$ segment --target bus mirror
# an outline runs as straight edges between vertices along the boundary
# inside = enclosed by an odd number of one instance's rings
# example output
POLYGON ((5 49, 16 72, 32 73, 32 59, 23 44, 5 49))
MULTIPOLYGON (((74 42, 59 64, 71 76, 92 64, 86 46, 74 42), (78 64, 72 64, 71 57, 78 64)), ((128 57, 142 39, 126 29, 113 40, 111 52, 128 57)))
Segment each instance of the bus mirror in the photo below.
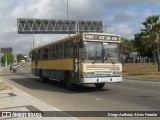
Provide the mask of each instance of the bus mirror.
POLYGON ((84 47, 84 44, 81 40, 79 43, 79 47, 82 48, 84 47))
POLYGON ((84 47, 83 42, 80 42, 79 45, 80 48, 83 48, 84 47))

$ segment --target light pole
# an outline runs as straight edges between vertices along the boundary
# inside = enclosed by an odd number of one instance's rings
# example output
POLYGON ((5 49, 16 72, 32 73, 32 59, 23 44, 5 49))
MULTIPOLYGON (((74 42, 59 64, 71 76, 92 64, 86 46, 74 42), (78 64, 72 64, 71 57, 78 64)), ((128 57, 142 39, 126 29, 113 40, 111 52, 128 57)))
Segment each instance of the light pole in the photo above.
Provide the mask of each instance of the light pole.
POLYGON ((67 18, 69 22, 69 18, 68 9, 68 0, 67 1, 67 18))
POLYGON ((106 28, 109 27, 111 27, 111 25, 106 26, 108 25, 103 26, 104 28, 105 34, 107 32, 106 28))
POLYGON ((8 64, 7 60, 8 62, 7 57, 7 52, 6 54, 5 58, 6 57, 5 65, 7 68, 8 64))
MULTIPOLYGON (((68 0, 67 1, 67 17, 68 23, 69 21, 69 13, 68 12, 69 12, 68 8, 69 10, 68 5, 68 0)), ((69 36, 70 38, 70 33, 69 36)), ((69 24, 70 24, 71 23, 69 23, 69 24)))
POLYGON ((31 42, 30 45, 30 52, 32 48, 31 47, 31 42))
POLYGON ((33 35, 33 50, 34 48, 34 33, 33 35))

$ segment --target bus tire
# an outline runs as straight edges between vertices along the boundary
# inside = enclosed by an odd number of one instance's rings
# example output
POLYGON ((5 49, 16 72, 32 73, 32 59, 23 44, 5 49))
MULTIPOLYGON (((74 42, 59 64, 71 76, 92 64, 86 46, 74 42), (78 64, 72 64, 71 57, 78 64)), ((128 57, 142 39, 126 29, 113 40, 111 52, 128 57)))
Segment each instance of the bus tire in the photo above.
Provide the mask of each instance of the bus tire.
POLYGON ((45 77, 43 77, 43 73, 42 70, 40 70, 39 75, 41 82, 42 83, 48 83, 49 82, 49 78, 45 77))
POLYGON ((96 88, 98 89, 102 89, 104 87, 105 83, 95 83, 96 88))
POLYGON ((65 80, 66 86, 69 90, 73 90, 74 87, 72 82, 70 73, 66 72, 68 73, 65 73, 65 80))

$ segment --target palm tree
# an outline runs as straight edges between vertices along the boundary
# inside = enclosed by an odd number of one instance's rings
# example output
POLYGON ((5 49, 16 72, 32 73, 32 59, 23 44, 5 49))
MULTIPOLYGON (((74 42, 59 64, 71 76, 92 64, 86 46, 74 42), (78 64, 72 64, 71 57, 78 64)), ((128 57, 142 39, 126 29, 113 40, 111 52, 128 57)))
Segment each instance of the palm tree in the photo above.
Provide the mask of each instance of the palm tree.
POLYGON ((123 51, 125 51, 134 52, 135 50, 134 44, 134 40, 128 40, 124 38, 122 38, 122 42, 121 43, 123 47, 123 51))
POLYGON ((154 56, 156 56, 156 58, 158 66, 158 70, 160 73, 160 57, 159 52, 160 42, 159 38, 160 32, 160 24, 159 15, 154 15, 152 16, 148 16, 150 17, 146 18, 146 21, 142 23, 144 25, 144 29, 142 29, 142 30, 144 34, 149 36, 148 39, 148 45, 151 45, 153 49, 154 56))
POLYGON ((141 33, 135 34, 134 43, 137 51, 144 52, 146 52, 148 50, 148 46, 146 42, 148 40, 148 36, 144 35, 144 34, 142 31, 141 33))
MULTIPOLYGON (((122 39, 121 45, 122 47, 122 53, 126 53, 129 52, 130 53, 131 52, 135 52, 136 50, 134 42, 134 40, 130 40, 123 38, 122 39)), ((123 61, 122 61, 123 63, 125 62, 123 61)), ((122 55, 123 55, 124 54, 122 54, 122 55)), ((123 59, 123 56, 122 57, 123 59)))
POLYGON ((156 51, 155 49, 157 63, 158 65, 158 70, 160 73, 160 48, 159 50, 160 46, 160 20, 154 28, 156 32, 153 34, 153 40, 154 38, 155 45, 156 51))

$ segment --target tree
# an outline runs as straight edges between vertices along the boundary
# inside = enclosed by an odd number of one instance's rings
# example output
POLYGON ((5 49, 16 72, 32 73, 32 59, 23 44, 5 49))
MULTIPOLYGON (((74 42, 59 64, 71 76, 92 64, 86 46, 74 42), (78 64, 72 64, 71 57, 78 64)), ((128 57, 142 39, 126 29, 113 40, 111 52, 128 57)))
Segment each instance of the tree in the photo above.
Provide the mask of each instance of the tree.
POLYGON ((10 53, 6 53, 1 57, 1 61, 4 66, 5 63, 7 59, 7 66, 9 64, 13 64, 14 60, 14 55, 10 53))
POLYGON ((123 60, 124 60, 123 55, 125 53, 135 52, 136 50, 136 49, 135 45, 134 40, 130 40, 125 38, 122 38, 121 41, 122 41, 121 44, 121 50, 123 54, 122 53, 122 61, 124 65, 124 61, 123 60))
POLYGON ((149 37, 146 33, 145 35, 144 32, 139 33, 135 34, 134 42, 135 46, 135 49, 145 56, 151 57, 152 55, 152 47, 150 45, 149 46, 147 41, 149 37))
POLYGON ((160 48, 159 50, 160 44, 160 36, 159 38, 160 34, 160 24, 159 15, 152 15, 154 16, 150 16, 147 18, 146 19, 142 24, 144 25, 144 29, 142 29, 142 31, 146 38, 146 36, 148 36, 147 43, 149 47, 150 45, 153 49, 153 53, 156 59, 156 61, 158 66, 158 70, 160 73, 160 53, 159 55, 160 51, 159 52, 160 48))
POLYGON ((18 54, 17 56, 16 54, 17 60, 19 62, 24 59, 24 55, 20 54, 18 54))
POLYGON ((130 40, 123 38, 122 39, 122 44, 121 42, 123 49, 124 52, 130 51, 128 52, 132 52, 136 51, 134 43, 134 40, 130 40))

